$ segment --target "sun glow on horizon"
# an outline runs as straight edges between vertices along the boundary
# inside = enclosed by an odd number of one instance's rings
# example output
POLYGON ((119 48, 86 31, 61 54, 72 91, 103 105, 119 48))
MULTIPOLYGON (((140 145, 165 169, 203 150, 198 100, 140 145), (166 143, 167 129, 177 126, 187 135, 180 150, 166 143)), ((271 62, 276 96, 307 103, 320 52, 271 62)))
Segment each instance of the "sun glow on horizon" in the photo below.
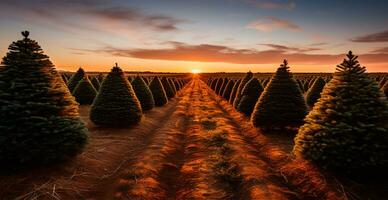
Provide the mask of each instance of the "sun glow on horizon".
POLYGON ((199 69, 192 69, 191 72, 193 74, 197 74, 201 73, 201 70, 199 69))

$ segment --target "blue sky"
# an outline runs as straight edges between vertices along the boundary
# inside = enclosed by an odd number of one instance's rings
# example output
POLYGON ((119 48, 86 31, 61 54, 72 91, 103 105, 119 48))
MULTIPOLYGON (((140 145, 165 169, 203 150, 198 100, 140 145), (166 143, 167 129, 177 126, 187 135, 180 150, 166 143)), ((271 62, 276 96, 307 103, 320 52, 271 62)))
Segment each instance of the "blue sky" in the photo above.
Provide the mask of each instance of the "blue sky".
POLYGON ((30 30, 32 38, 37 40, 59 69, 75 71, 80 65, 89 70, 108 71, 114 62, 118 62, 126 70, 177 71, 189 71, 195 67, 205 71, 274 71, 284 57, 289 60, 294 71, 306 71, 315 72, 319 71, 332 72, 347 51, 352 50, 359 55, 362 62, 371 71, 388 71, 388 24, 387 3, 381 0, 361 1, 343 1, 231 0, 187 0, 183 1, 173 0, 133 0, 129 1, 85 0, 19 0, 1 0, 0 5, 0 54, 5 55, 8 46, 11 42, 20 38, 20 30, 30 30))

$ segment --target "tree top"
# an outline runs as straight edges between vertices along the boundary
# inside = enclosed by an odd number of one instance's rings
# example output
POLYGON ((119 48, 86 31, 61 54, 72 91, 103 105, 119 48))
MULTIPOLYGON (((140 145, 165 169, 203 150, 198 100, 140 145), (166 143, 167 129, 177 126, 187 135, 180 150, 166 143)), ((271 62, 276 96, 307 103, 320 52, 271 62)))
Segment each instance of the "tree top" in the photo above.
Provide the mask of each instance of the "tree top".
POLYGON ((22 31, 21 33, 24 38, 28 38, 29 34, 29 31, 22 31))

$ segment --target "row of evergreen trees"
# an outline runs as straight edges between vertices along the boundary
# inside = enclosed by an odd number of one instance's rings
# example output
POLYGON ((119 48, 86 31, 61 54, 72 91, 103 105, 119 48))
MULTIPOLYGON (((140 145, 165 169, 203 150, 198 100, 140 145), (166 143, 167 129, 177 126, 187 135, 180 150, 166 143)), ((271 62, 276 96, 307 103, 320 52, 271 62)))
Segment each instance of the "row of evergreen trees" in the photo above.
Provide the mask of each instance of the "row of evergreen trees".
POLYGON ((165 104, 186 84, 187 80, 172 79, 165 77, 161 78, 155 77, 148 86, 142 77, 138 76, 130 83, 116 63, 105 79, 101 74, 90 81, 82 67, 69 80, 65 73, 61 76, 56 70, 54 66, 36 41, 29 39, 29 31, 24 31, 22 39, 12 43, 9 47, 6 55, 1 62, 0 71, 0 168, 18 169, 30 166, 60 162, 78 154, 82 151, 88 140, 88 131, 85 125, 80 119, 78 111, 78 104, 91 104, 90 118, 95 124, 103 126, 127 126, 138 123, 142 116, 142 111, 149 110, 156 106, 161 106, 165 104), (67 85, 63 80, 68 80, 67 85))
MULTIPOLYGON (((320 167, 343 173, 366 176, 378 173, 384 173, 388 166, 388 103, 384 91, 387 83, 383 82, 383 87, 365 73, 365 67, 360 66, 355 55, 349 52, 346 59, 338 66, 333 76, 327 84, 324 79, 320 77, 314 80, 307 92, 305 101, 299 83, 292 77, 286 59, 263 90, 259 82, 249 71, 243 79, 235 81, 229 80, 234 82, 234 86, 225 87, 224 92, 221 96, 230 102, 239 111, 249 116, 251 107, 255 103, 251 116, 251 121, 254 126, 262 128, 285 127, 300 127, 295 138, 294 155, 313 161, 320 167), (311 109, 306 117, 308 105, 311 109), (247 103, 243 98, 253 100, 247 103), (228 96, 223 95, 232 93, 228 96)), ((218 86, 214 83, 217 79, 207 81, 210 87, 217 92, 218 86)))

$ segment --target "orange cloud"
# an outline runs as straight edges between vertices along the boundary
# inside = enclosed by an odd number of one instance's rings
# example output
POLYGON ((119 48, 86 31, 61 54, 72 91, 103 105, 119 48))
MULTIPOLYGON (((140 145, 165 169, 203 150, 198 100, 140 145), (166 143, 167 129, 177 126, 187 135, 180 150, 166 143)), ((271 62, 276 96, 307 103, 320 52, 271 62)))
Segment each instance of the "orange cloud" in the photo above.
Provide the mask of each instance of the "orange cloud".
MULTIPOLYGON (((332 55, 330 54, 310 54, 303 52, 298 52, 294 53, 287 48, 275 47, 274 49, 262 51, 254 49, 238 49, 220 45, 203 44, 199 45, 193 45, 177 42, 170 42, 173 48, 151 49, 120 49, 112 47, 108 47, 103 49, 92 50, 82 49, 74 49, 83 52, 103 53, 115 56, 137 58, 151 60, 185 61, 200 62, 215 62, 235 64, 270 64, 279 63, 282 59, 287 59, 294 64, 314 65, 337 64, 345 57, 341 54, 332 55)), ((388 63, 388 54, 380 53, 374 54, 364 54, 360 55, 360 60, 365 63, 388 63)))
POLYGON ((270 16, 263 19, 259 19, 247 25, 247 28, 254 29, 267 32, 274 31, 279 29, 283 29, 296 32, 299 31, 301 31, 301 28, 297 25, 290 21, 281 19, 273 16, 270 16))
POLYGON ((296 7, 296 3, 292 1, 286 2, 276 2, 272 1, 254 0, 248 0, 248 2, 260 8, 267 9, 283 9, 292 10, 296 7))
POLYGON ((366 35, 358 37, 351 39, 351 41, 356 42, 388 42, 388 30, 387 30, 380 32, 366 35))

